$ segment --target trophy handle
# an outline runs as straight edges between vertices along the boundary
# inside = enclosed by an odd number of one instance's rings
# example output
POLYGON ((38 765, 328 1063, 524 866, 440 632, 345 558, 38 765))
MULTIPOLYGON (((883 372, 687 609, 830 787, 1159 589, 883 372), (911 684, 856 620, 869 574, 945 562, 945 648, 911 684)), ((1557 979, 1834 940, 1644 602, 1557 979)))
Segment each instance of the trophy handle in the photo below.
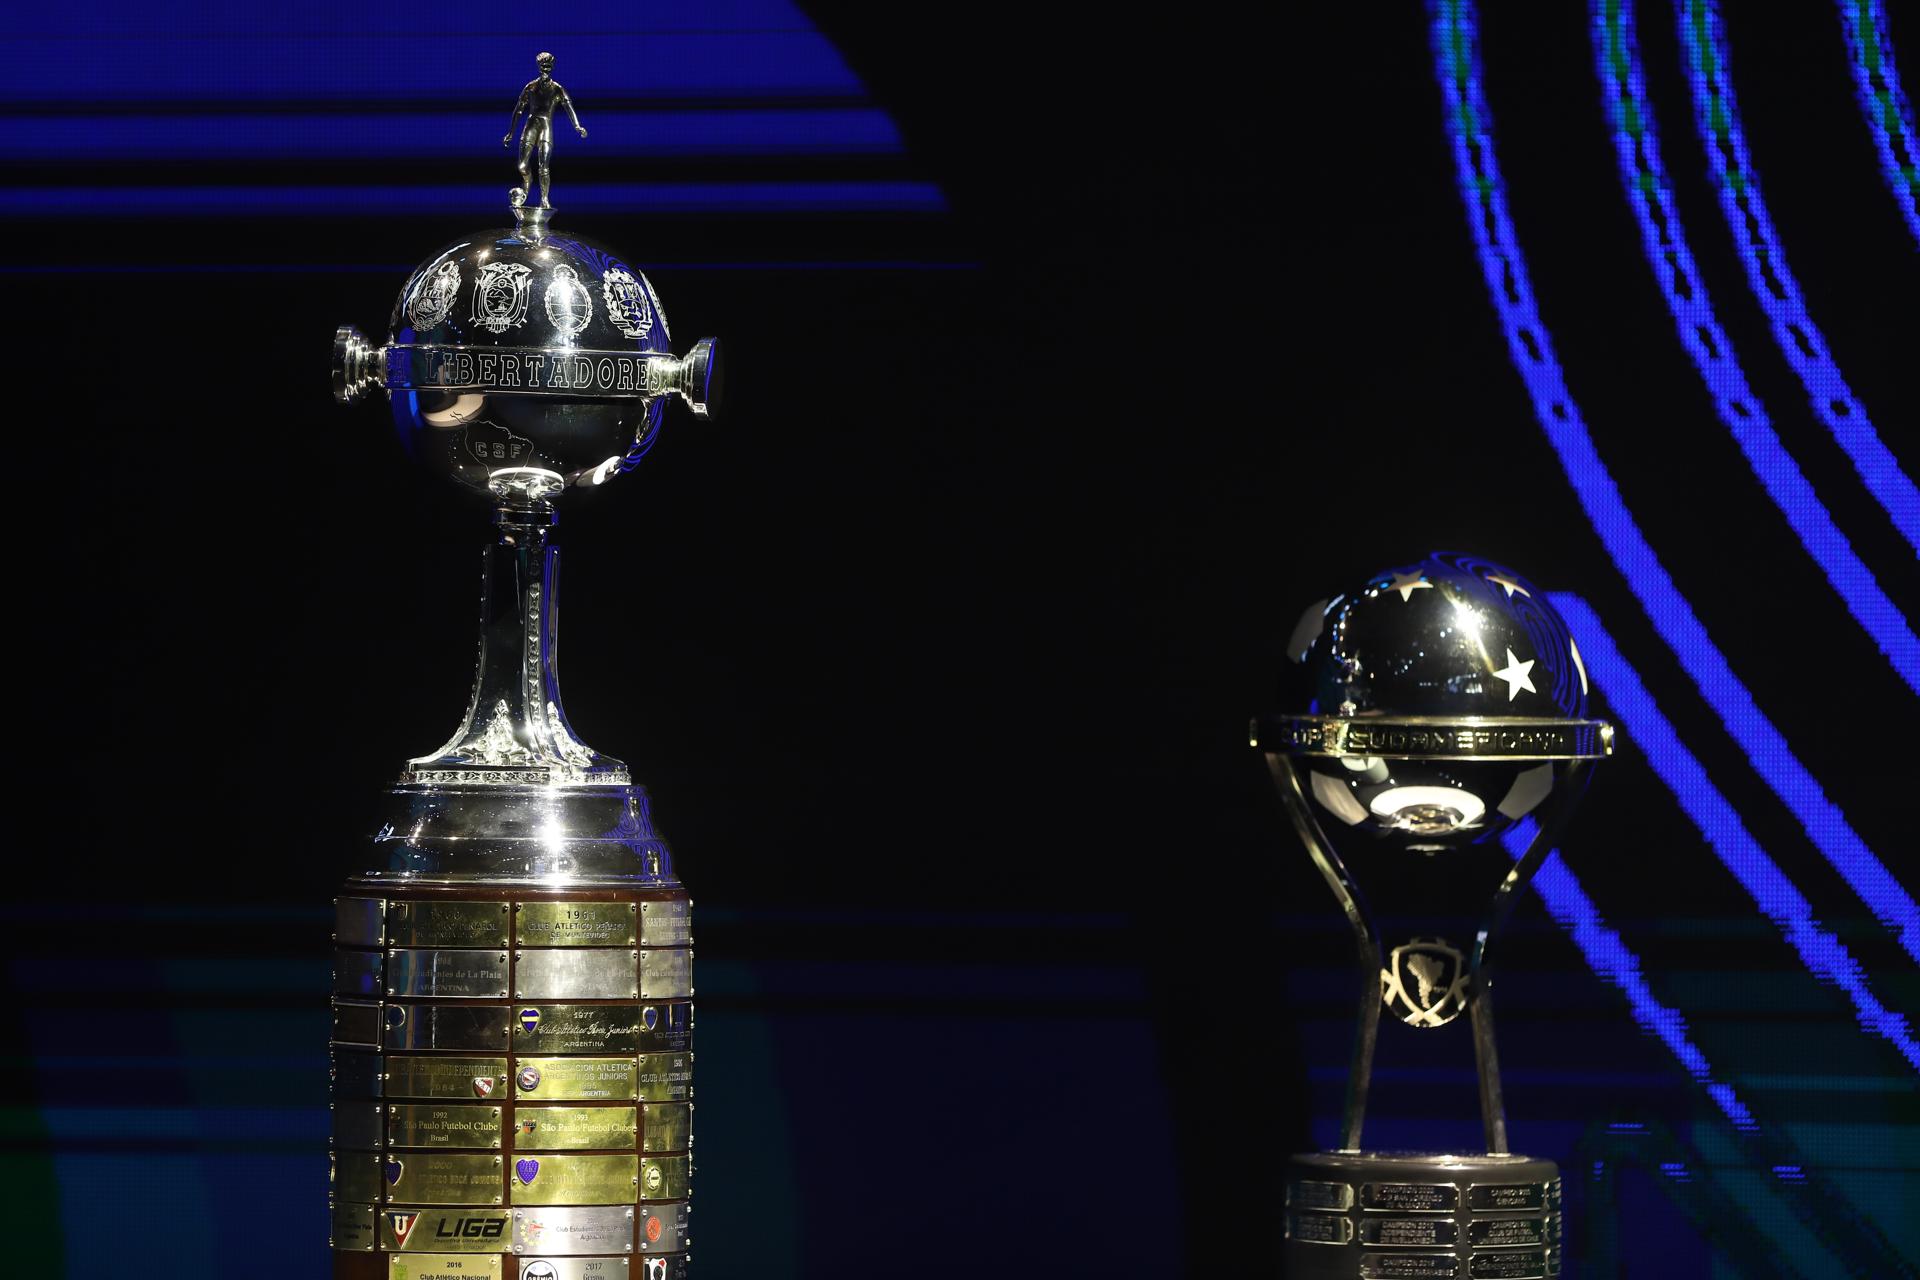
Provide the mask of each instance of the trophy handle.
POLYGON ((1312 812, 1290 757, 1269 751, 1265 755, 1289 818, 1345 913, 1353 931, 1357 949, 1359 994, 1358 1011, 1343 1113, 1341 1151, 1359 1151, 1381 1012, 1381 973, 1384 967, 1377 932, 1367 915, 1363 897, 1312 812))
POLYGON ((1485 1139, 1488 1154, 1509 1154, 1501 1080, 1494 1031, 1489 953, 1491 938, 1505 926, 1523 890, 1558 839, 1578 799, 1591 780, 1591 759, 1572 759, 1561 782, 1561 796, 1553 814, 1537 828, 1535 836, 1499 886, 1485 920, 1477 934, 1470 963, 1468 1009, 1472 1028, 1485 1139))

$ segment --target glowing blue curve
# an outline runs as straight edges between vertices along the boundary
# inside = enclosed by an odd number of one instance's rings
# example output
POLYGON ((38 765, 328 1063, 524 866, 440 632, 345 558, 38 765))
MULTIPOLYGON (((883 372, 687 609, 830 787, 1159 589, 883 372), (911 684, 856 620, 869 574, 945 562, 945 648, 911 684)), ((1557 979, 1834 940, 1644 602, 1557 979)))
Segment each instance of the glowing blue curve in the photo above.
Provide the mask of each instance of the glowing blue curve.
POLYGON ((1880 1003, 1869 988, 1863 969, 1834 934, 1818 925, 1811 904, 1748 831, 1732 804, 1714 787, 1704 767, 1687 747, 1589 606, 1577 596, 1555 593, 1550 597, 1569 625, 1591 678, 1624 729, 1718 857, 1758 907, 1777 926, 1811 973, 1848 994, 1862 1028, 1887 1040, 1913 1069, 1920 1070, 1920 1049, 1904 1017, 1880 1003))
MULTIPOLYGON (((1642 233, 1644 249, 1674 320, 1681 341, 1705 383, 1716 410, 1767 493, 1878 648, 1891 657, 1920 647, 1905 619, 1846 540, 1770 424, 1763 405, 1749 386, 1729 338, 1718 322, 1702 276, 1694 262, 1662 162, 1656 120, 1645 90, 1645 76, 1635 41, 1632 0, 1596 0, 1593 31, 1596 66, 1606 96, 1620 175, 1642 233)), ((1920 525, 1920 495, 1915 495, 1895 521, 1920 525)))
MULTIPOLYGON (((1896 608, 1877 588, 1779 442, 1746 379, 1731 342, 1715 316, 1710 297, 1693 258, 1662 162, 1656 118, 1646 95, 1644 74, 1634 36, 1632 0, 1597 0, 1593 30, 1597 70, 1605 90, 1621 177, 1642 232, 1646 256, 1662 289, 1682 343, 1707 386, 1722 419, 1763 476, 1772 471, 1769 490, 1807 544, 1836 583, 1848 582, 1843 594, 1865 589, 1878 599, 1849 603, 1858 618, 1862 604, 1898 618, 1896 608)), ((1771 753, 1755 762, 1771 786, 1792 807, 1820 851, 1866 901, 1876 896, 1899 905, 1876 870, 1882 867, 1810 777, 1786 777, 1771 753)))
POLYGON ((1920 960, 1920 907, 1858 838, 1742 684, 1639 529, 1581 419, 1532 298, 1529 276, 1507 211, 1478 70, 1473 11, 1468 0, 1433 0, 1433 42, 1459 181, 1481 265, 1515 364, 1534 404, 1536 415, 1591 525, 1657 631, 1759 773, 1783 800, 1875 917, 1894 930, 1908 954, 1920 960))
POLYGON ((1883 0, 1838 0, 1860 104, 1872 131, 1887 183, 1916 242, 1920 242, 1920 147, 1916 146, 1914 116, 1898 76, 1883 0))
POLYGON ((1814 412, 1848 456, 1865 485, 1911 546, 1920 552, 1920 492, 1879 437, 1830 354, 1826 339, 1810 316, 1775 229, 1747 145, 1729 70, 1729 54, 1718 8, 1708 0, 1687 0, 1677 8, 1681 43, 1686 52, 1695 123, 1719 192, 1721 208, 1754 294, 1767 313, 1775 342, 1804 386, 1814 412))
MULTIPOLYGON (((1702 1051, 1689 1039, 1684 1015, 1659 1001, 1642 973, 1640 961, 1616 931, 1604 925, 1597 907, 1555 849, 1546 858, 1530 883, 1542 898, 1550 915, 1563 927, 1596 973, 1618 988, 1626 998, 1635 1021, 1664 1044, 1690 1076, 1700 1083, 1738 1131, 1754 1132, 1761 1126, 1730 1085, 1714 1079, 1712 1066, 1702 1051)), ((1509 855, 1519 859, 1533 839, 1538 827, 1530 818, 1501 836, 1509 855)))

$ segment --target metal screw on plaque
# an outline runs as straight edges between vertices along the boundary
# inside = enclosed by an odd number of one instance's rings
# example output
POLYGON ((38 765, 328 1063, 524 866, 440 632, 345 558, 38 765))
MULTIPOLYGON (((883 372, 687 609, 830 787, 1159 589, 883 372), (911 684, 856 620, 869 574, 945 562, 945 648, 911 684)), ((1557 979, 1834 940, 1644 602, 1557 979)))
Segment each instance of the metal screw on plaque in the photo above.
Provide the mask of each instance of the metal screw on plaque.
POLYGON ((1553 1275, 1561 1233, 1555 1164, 1509 1152, 1493 1024, 1491 946, 1589 781, 1591 765, 1612 752, 1612 726, 1587 717, 1587 677, 1573 637, 1544 594, 1513 571, 1469 555, 1438 553, 1379 574, 1306 610, 1287 641, 1281 711, 1256 717, 1249 738, 1264 754, 1292 823, 1347 918, 1355 945, 1357 1017, 1338 1149, 1289 1159, 1285 1232, 1286 1273, 1297 1280, 1354 1280, 1374 1274, 1416 1274, 1380 1268, 1417 1244, 1433 1275, 1553 1275), (1362 1132, 1383 1011, 1429 1043, 1408 1042, 1431 1057, 1465 1050, 1446 1029, 1465 1014, 1477 1069, 1484 1151, 1374 1154, 1362 1148, 1362 1132))
MULTIPOLYGON (((404 764, 369 851, 350 858, 344 898, 407 922, 408 946, 441 956, 505 945, 516 900, 533 891, 542 902, 637 901, 687 902, 668 847, 653 826, 649 799, 622 762, 581 742, 563 708, 557 671, 557 506, 576 490, 611 485, 639 464, 662 433, 667 402, 678 399, 704 420, 720 398, 717 342, 704 337, 676 356, 658 294, 644 272, 604 244, 556 227, 550 193, 552 115, 563 110, 585 138, 568 94, 552 77, 553 56, 541 54, 538 77, 523 88, 512 119, 527 118, 520 140, 520 181, 506 204, 513 224, 459 237, 425 259, 406 279, 393 305, 386 342, 376 346, 350 325, 336 330, 331 385, 342 404, 381 397, 412 461, 493 503, 495 536, 484 552, 479 658, 467 711, 443 746, 404 764), (474 912, 500 923, 476 942, 474 912)), ((572 1078, 564 1054, 536 1069, 495 1057, 513 1030, 489 1008, 445 1003, 439 983, 418 993, 411 1026, 387 1029, 369 1077, 388 1082, 387 1048, 490 1055, 459 1073, 458 1097, 520 1087, 501 1107, 502 1133, 515 1132, 518 1093, 551 1092, 572 1078)), ((378 1247, 404 1250, 416 1214, 405 1219, 378 1247)), ((341 1252, 336 1275, 369 1275, 341 1252)), ((581 994, 586 1001, 631 995, 610 988, 581 994)), ((378 1099, 384 1089, 356 1087, 351 1097, 378 1099)), ((509 1242, 503 1242, 494 1270, 504 1269, 509 1242)))

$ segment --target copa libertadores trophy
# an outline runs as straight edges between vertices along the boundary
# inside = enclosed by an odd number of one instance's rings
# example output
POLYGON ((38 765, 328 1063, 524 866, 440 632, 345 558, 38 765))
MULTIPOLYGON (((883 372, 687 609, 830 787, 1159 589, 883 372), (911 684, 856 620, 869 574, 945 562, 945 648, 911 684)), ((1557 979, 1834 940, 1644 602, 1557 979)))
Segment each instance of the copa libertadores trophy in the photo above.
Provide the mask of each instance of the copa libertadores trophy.
POLYGON ((410 456, 493 501, 495 538, 485 551, 479 666, 465 718, 442 748, 405 764, 369 853, 352 868, 338 902, 332 1045, 332 1246, 337 1280, 666 1280, 687 1274, 693 1083, 690 901, 628 768, 582 742, 569 727, 557 680, 555 506, 571 488, 612 483, 641 460, 675 394, 704 417, 713 394, 715 343, 703 338, 683 358, 671 355, 667 320, 646 276, 600 244, 552 229, 547 187, 552 110, 572 108, 544 56, 515 113, 528 116, 511 227, 464 236, 425 260, 409 277, 392 311, 390 340, 376 349, 349 326, 335 336, 334 394, 348 402, 382 391, 410 456))
POLYGON ((1570 632, 1544 594, 1509 569, 1465 555, 1439 554, 1370 578, 1355 590, 1309 607, 1287 643, 1290 709, 1255 719, 1251 737, 1265 755, 1293 824, 1346 915, 1356 945, 1358 1013, 1338 1150, 1292 1156, 1287 1172, 1284 1256, 1293 1280, 1543 1278, 1560 1274, 1560 1186, 1554 1163, 1509 1152, 1493 1026, 1491 944, 1587 783, 1591 763, 1611 753, 1611 726, 1586 718, 1587 678, 1570 632), (1476 1063, 1485 1150, 1461 1154, 1364 1151, 1362 1129, 1382 1013, 1434 1039, 1430 1060, 1465 1051, 1451 1031, 1465 1015, 1476 1063), (1514 852, 1506 842, 1530 831, 1531 842, 1514 852))

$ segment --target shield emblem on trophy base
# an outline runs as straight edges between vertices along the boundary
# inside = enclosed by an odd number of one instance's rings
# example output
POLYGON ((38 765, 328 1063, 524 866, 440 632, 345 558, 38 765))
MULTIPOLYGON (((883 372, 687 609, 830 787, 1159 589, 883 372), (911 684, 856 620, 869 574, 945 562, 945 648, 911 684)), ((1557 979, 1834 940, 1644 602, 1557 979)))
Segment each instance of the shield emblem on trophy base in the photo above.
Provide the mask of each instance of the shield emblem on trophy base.
POLYGON ((1463 954, 1440 938, 1420 938, 1393 948, 1381 976, 1383 1002, 1390 1013, 1412 1027, 1437 1027, 1452 1021, 1466 1009, 1468 968, 1463 954))

